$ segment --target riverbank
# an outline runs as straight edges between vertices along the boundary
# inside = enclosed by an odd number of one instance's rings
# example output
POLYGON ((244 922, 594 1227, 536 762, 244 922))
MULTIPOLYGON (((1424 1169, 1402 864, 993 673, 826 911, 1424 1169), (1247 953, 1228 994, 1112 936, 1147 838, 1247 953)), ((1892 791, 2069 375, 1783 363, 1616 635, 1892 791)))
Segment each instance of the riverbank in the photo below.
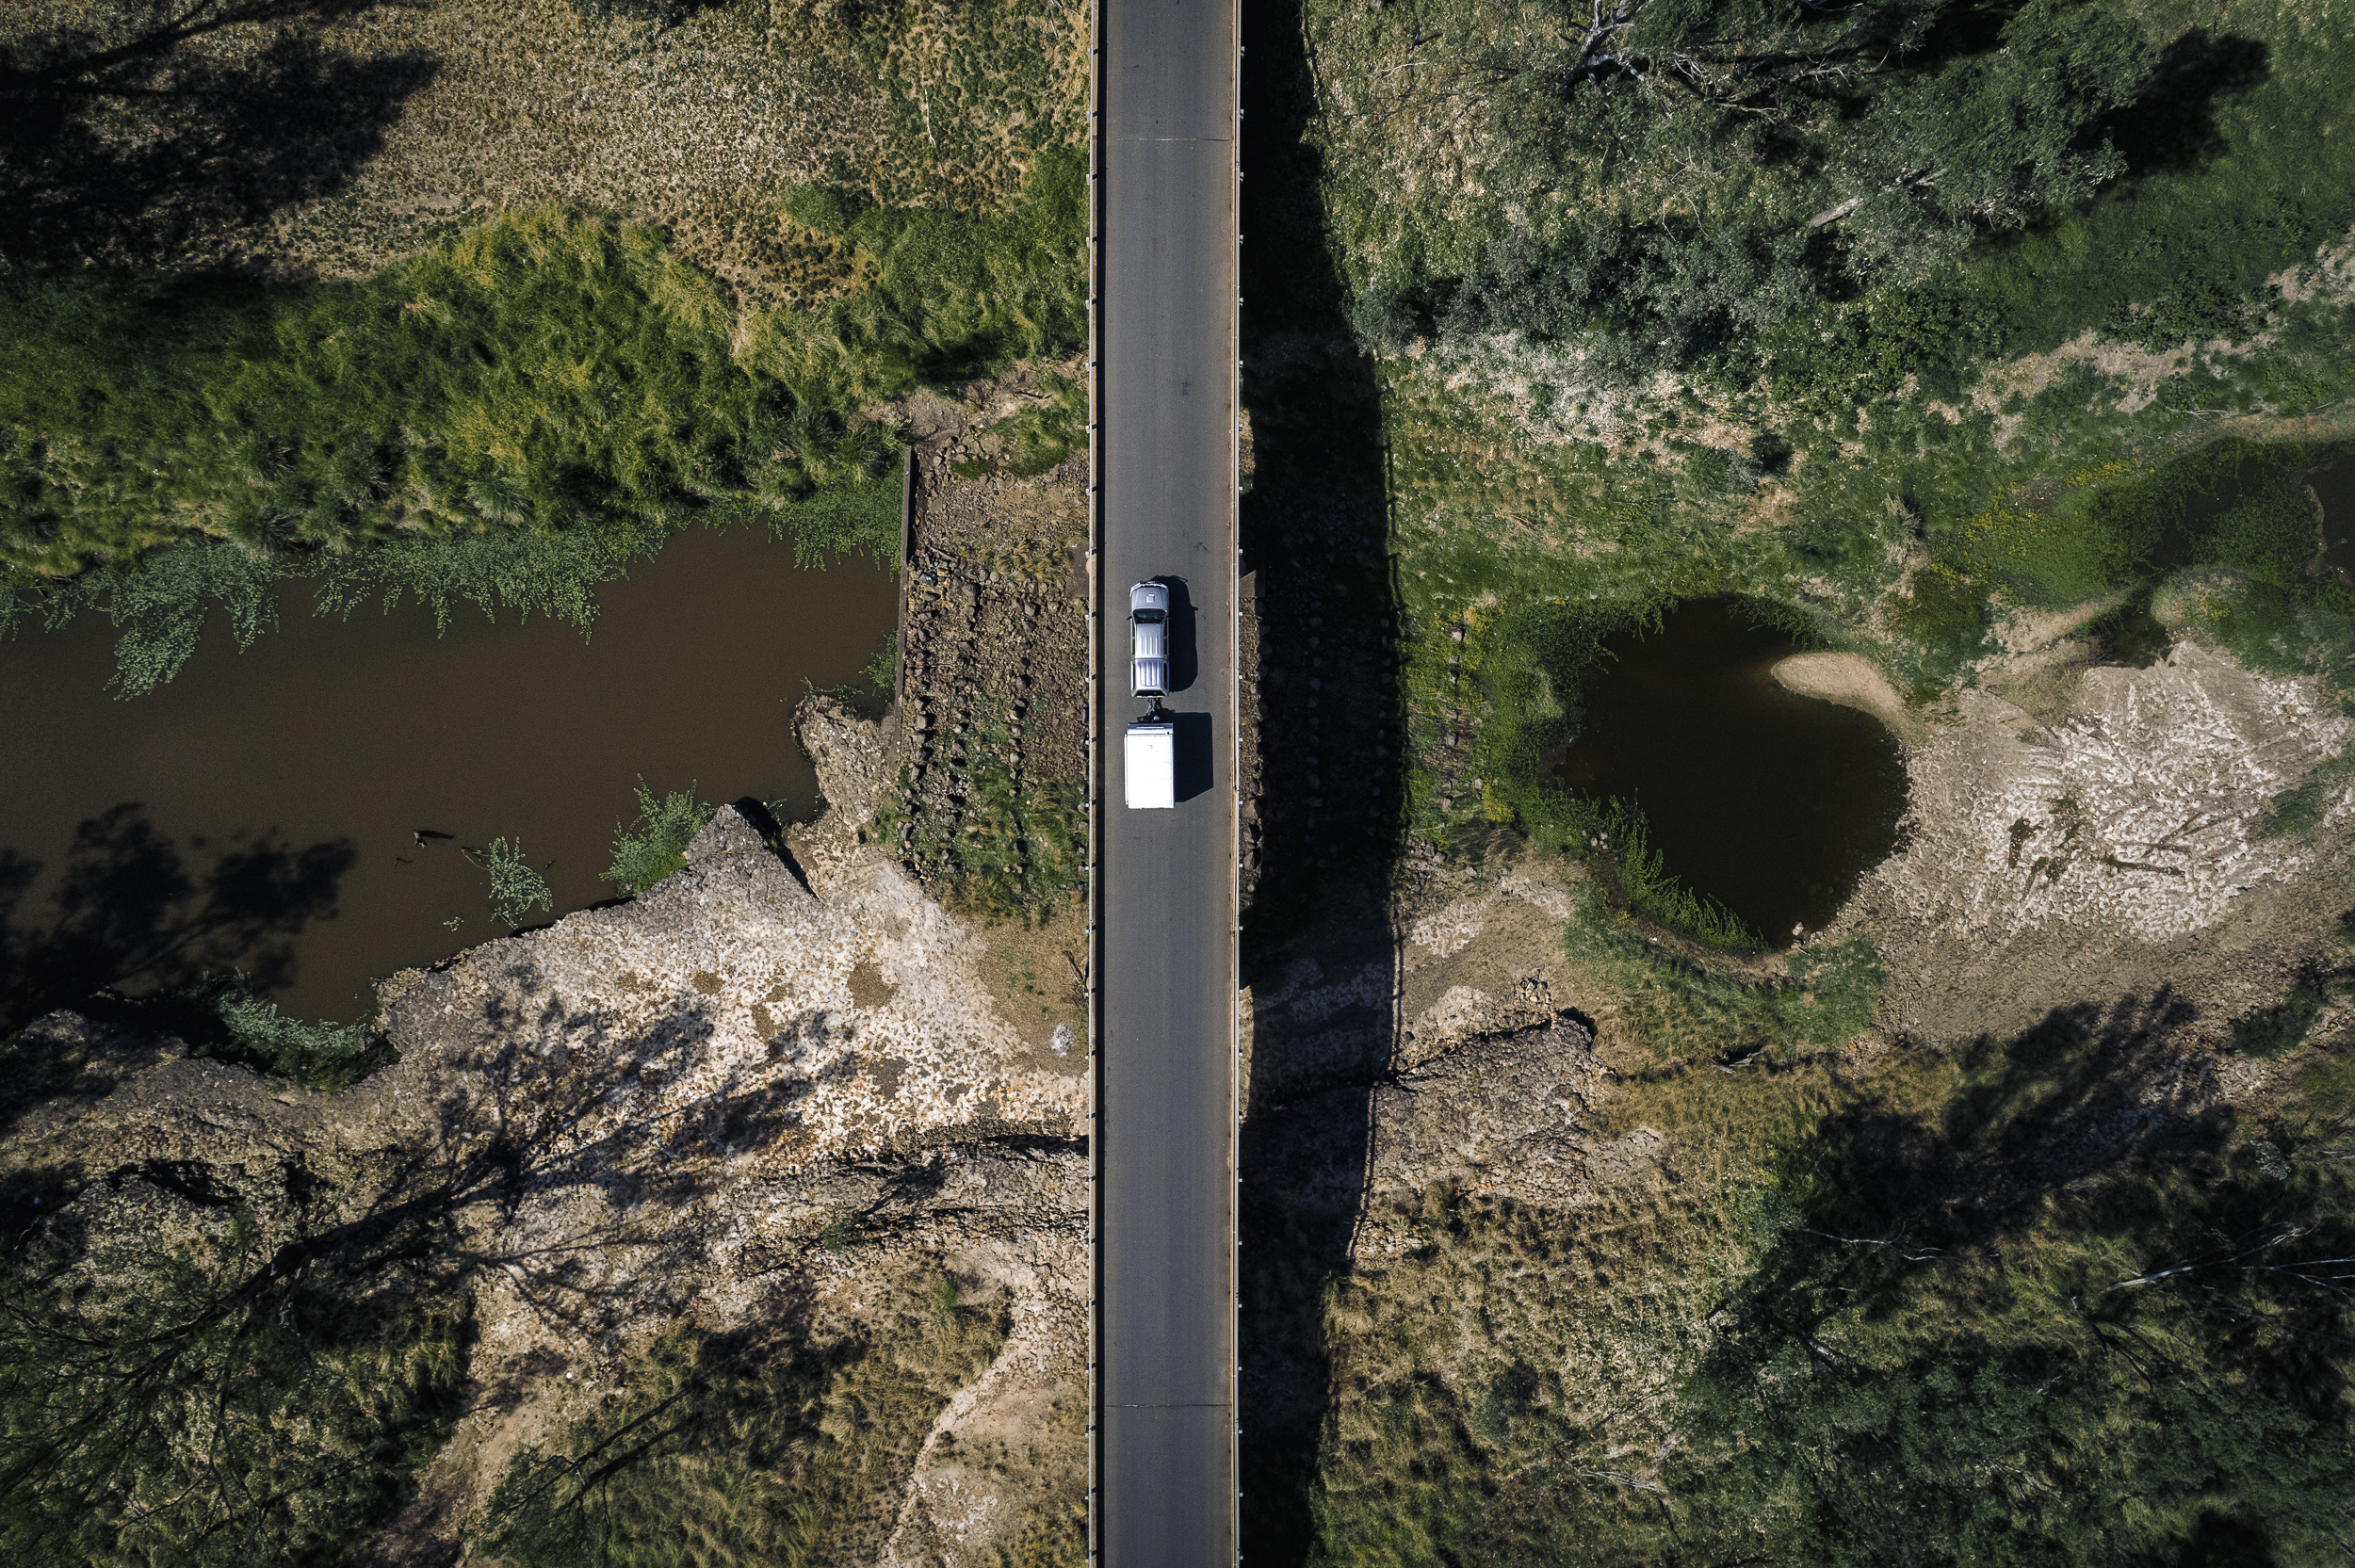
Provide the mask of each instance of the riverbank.
MULTIPOLYGON (((1329 1395, 1338 1377, 1389 1401, 1408 1378, 1453 1424, 1478 1419, 1495 1378, 1526 1362, 1550 1392, 1499 1420, 1606 1421, 1637 1488, 1682 1508, 1712 1429, 1691 1399, 1715 1302, 1768 1264, 1778 1229, 1746 1207, 1767 1133, 1849 1159, 1839 1107, 1940 1102, 1991 1051, 2029 1076, 2106 1062, 2086 1107, 1995 1103, 2014 1183, 2065 1156, 2106 1173, 2146 1157, 2226 1160, 2217 1127, 2268 1128, 2338 1048, 2332 991, 2296 1039, 2253 1050, 2248 1020, 2299 977, 2336 971, 2335 911, 2355 899, 2348 803, 2335 797, 2306 838, 2266 838, 2263 809, 2349 725, 2300 678, 2261 677, 2191 646, 2143 671, 2101 670, 2040 729, 1986 696, 1909 750, 1914 831, 1828 929, 1788 957, 1726 962, 1615 921, 1579 860, 1519 849, 1463 866, 1410 862, 1375 922, 1315 920, 1256 946, 1244 1003, 1245 1391, 1264 1494, 1295 1495, 1304 1450, 1339 1496, 1391 1472, 1320 1445, 1383 1434, 1329 1395), (2216 797, 2217 822, 2171 850, 2181 874, 2111 864, 2187 779, 2216 797), (2071 791, 2071 822, 2037 818, 2013 865, 2012 788, 2071 791), (1432 1361, 1432 1324, 1454 1323, 1461 1356, 1432 1361), (1536 1285, 1499 1309, 1502 1278, 1536 1285)), ((867 1480, 824 1519, 828 1544, 888 1561, 1023 1547, 1065 1561, 1078 1552, 1084 1468, 1085 1043, 1058 1043, 999 978, 1005 932, 932 898, 878 828, 901 798, 905 713, 873 722, 822 698, 797 714, 828 810, 773 845, 723 809, 675 875, 641 898, 481 946, 389 983, 378 1022, 401 1059, 344 1095, 312 1095, 59 1016, 27 1036, 6 1173, 73 1194, 73 1213, 184 1229, 193 1170, 289 1237, 409 1195, 450 1227, 430 1253, 469 1302, 468 1393, 402 1514, 375 1537, 380 1561, 447 1561, 460 1538, 501 1530, 545 1453, 598 1440, 661 1389, 685 1390, 684 1423, 619 1484, 663 1487, 668 1463, 736 1463, 694 1401, 736 1398, 727 1345, 757 1346, 778 1366, 824 1357, 892 1401, 858 1431, 867 1480), (708 1345, 701 1373, 676 1383, 678 1346, 708 1345)), ((703 1519, 694 1485, 661 1492, 665 1520, 703 1519)), ((1422 1428, 1416 1451, 1450 1455, 1448 1427, 1422 1428)))
POLYGON ((387 981, 375 1023, 400 1059, 345 1094, 315 1095, 58 1014, 28 1032, 14 1053, 47 1088, 20 1100, 4 1156, 11 1179, 63 1185, 86 1222, 146 1214, 166 1231, 183 1227, 191 1189, 136 1172, 189 1170, 248 1206, 266 1235, 301 1235, 396 1204, 432 1210, 435 1298, 466 1303, 468 1398, 419 1479, 416 1500, 377 1538, 383 1560, 449 1560, 460 1538, 498 1528, 488 1499, 513 1464, 625 1397, 655 1343, 679 1332, 891 1350, 925 1343, 927 1318, 885 1310, 949 1280, 961 1320, 997 1326, 977 1383, 942 1386, 911 1442, 870 1547, 914 1557, 943 1529, 973 1549, 1044 1528, 1065 1530, 1083 1465, 1084 1055, 1038 1045, 993 997, 987 942, 858 837, 859 758, 879 754, 878 734, 822 702, 804 715, 832 812, 795 834, 808 863, 783 858, 732 808, 723 808, 690 849, 687 867, 641 897, 490 944, 387 981), (70 1174, 136 1149, 138 1165, 113 1184, 86 1185, 70 1174))
POLYGON ((1856 709, 1876 719, 1903 746, 1918 743, 1927 732, 1924 719, 1907 706, 1886 676, 1868 660, 1856 654, 1827 652, 1798 655, 1776 662, 1771 671, 1778 684, 1795 693, 1856 709))
POLYGON ((634 816, 633 785, 771 800, 786 817, 814 809, 817 782, 795 743, 787 701, 810 684, 853 685, 889 637, 894 582, 863 558, 808 571, 757 526, 683 532, 655 559, 594 594, 602 613, 591 639, 561 621, 460 613, 443 634, 420 606, 316 617, 304 585, 284 584, 271 595, 284 629, 240 653, 227 637, 202 645, 177 681, 132 703, 107 693, 113 630, 98 618, 0 645, 0 785, 13 804, 0 847, 31 873, 6 912, 8 1015, 20 1022, 107 985, 140 988, 237 965, 249 970, 294 1016, 361 1020, 372 1010, 375 978, 451 953, 497 932, 483 872, 460 852, 507 837, 548 881, 558 915, 622 892, 604 881, 617 826, 634 816))

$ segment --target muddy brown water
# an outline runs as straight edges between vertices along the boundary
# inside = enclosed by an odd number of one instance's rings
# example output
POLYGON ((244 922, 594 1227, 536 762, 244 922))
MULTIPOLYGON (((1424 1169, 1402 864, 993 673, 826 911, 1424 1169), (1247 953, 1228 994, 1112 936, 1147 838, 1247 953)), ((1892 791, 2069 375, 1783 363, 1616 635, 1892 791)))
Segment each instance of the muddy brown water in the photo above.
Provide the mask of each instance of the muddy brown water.
POLYGON ((1788 943, 1795 924, 1817 930, 1838 911, 1862 873, 1892 851, 1907 798, 1906 777, 1897 743, 1878 721, 1860 712, 1789 692, 1770 675, 1775 662, 1809 648, 1787 634, 1753 623, 1735 600, 1685 601, 1665 612, 1658 631, 1606 639, 1606 660, 1584 673, 1581 732, 1554 762, 1551 782, 1591 798, 1635 802, 1647 816, 1651 846, 1689 890, 1719 900, 1773 944, 1788 943))
POLYGON ((302 1016, 351 1021, 370 1010, 373 979, 506 933, 487 905, 488 877, 459 851, 502 835, 517 840, 552 886, 555 915, 613 897, 603 881, 617 823, 633 817, 635 782, 722 801, 751 796, 809 808, 816 781, 790 731, 790 712, 806 689, 856 681, 894 624, 892 578, 864 559, 820 572, 797 570, 790 548, 751 529, 696 529, 675 536, 657 558, 597 591, 602 613, 588 642, 569 624, 463 610, 440 638, 422 608, 360 609, 347 621, 314 616, 307 584, 281 584, 281 627, 240 653, 219 617, 180 675, 147 698, 119 702, 106 692, 116 632, 101 616, 0 643, 0 919, 6 919, 6 1021, 111 979, 130 989, 235 963, 255 974, 284 1010, 302 1016))

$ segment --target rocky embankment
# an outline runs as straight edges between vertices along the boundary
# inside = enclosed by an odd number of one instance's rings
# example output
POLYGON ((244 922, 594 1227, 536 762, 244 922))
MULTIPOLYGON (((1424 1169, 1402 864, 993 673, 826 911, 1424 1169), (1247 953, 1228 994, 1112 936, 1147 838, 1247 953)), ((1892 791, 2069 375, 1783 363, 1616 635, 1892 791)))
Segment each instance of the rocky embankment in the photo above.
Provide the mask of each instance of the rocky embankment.
POLYGON ((122 1036, 60 1013, 36 1026, 20 1059, 46 1063, 47 1090, 15 1113, 0 1179, 37 1183, 95 1211, 236 1202, 288 1237, 398 1203, 421 1182, 445 1198, 447 1229, 439 1245, 463 1262, 477 1323, 473 1408, 385 1546, 415 1561, 454 1544, 518 1445, 545 1442, 588 1401, 619 1384, 648 1340, 685 1320, 717 1332, 785 1320, 813 1334, 857 1319, 863 1301, 912 1273, 946 1274, 1012 1325, 997 1365, 954 1400, 924 1449, 885 1560, 932 1560, 946 1541, 983 1553, 1048 1498, 1080 1491, 1077 1424, 1048 1416, 1080 1398, 1085 1338, 1085 1091, 1079 1062, 1036 1048, 1000 1016, 974 966, 980 940, 855 832, 882 781, 886 737, 822 702, 804 717, 832 813, 778 854, 732 807, 722 810, 690 847, 686 868, 630 903, 579 913, 387 983, 378 1021, 400 1060, 336 1096, 272 1086, 246 1069, 189 1058, 174 1042, 122 1036))
POLYGON ((903 861, 930 893, 977 908, 1046 916, 1068 909, 1081 881, 1087 628, 1085 450, 1080 448, 1041 473, 1022 474, 996 428, 1045 397, 1016 379, 971 387, 963 399, 919 395, 906 410, 917 463, 897 721, 892 730, 890 779, 904 782, 896 844, 903 861))

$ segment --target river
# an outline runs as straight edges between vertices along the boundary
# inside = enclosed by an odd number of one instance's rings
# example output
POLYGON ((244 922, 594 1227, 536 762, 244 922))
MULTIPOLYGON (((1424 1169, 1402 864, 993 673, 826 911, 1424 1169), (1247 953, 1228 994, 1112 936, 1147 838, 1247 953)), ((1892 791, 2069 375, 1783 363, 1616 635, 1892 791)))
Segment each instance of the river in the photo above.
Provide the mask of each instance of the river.
POLYGON ((506 933, 488 909, 488 878, 460 851, 505 835, 544 870, 559 915, 614 896, 603 881, 617 824, 636 815, 632 788, 689 789, 714 802, 752 796, 809 809, 815 780, 790 732, 790 712, 806 689, 859 680, 895 621, 891 576, 862 558, 820 573, 796 569, 791 546, 743 527, 682 532, 629 579, 604 586, 593 638, 567 624, 463 610, 442 637, 417 606, 317 618, 308 584, 281 584, 281 627, 240 653, 220 615, 177 678, 149 696, 120 702, 106 693, 116 631, 99 614, 0 644, 0 916, 6 923, 7 1023, 111 980, 132 988, 234 964, 251 971, 287 1012, 350 1021, 371 1010, 373 979, 506 933))

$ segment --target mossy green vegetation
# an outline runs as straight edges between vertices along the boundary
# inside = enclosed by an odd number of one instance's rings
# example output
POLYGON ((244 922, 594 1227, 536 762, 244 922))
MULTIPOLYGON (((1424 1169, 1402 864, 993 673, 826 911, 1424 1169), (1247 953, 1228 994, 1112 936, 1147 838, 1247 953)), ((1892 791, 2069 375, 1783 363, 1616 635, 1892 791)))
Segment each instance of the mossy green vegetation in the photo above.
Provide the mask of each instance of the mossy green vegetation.
POLYGON ((630 1565, 871 1562, 888 1535, 919 1444, 951 1396, 984 1369, 1007 1331, 999 1312, 964 1302, 956 1281, 943 1274, 869 1312, 856 1335, 826 1343, 731 1340, 686 1329, 672 1333, 634 1367, 628 1382, 549 1446, 519 1451, 492 1497, 474 1544, 490 1560, 516 1568, 598 1563, 630 1565))

